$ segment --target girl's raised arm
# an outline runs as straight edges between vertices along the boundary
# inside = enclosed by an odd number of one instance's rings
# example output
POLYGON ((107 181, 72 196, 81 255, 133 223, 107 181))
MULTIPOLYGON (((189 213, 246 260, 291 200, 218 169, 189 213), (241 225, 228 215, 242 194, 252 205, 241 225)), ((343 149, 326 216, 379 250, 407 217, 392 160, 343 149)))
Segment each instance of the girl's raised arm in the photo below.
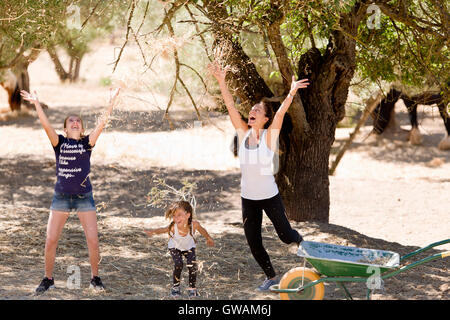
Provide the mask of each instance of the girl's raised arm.
POLYGON ((120 91, 120 88, 117 88, 117 89, 110 91, 110 103, 105 113, 100 117, 99 116, 98 122, 96 127, 89 135, 89 143, 92 147, 94 146, 104 127, 110 115, 115 104, 115 103, 120 91))
POLYGON ((48 119, 39 102, 36 91, 35 90, 33 94, 31 94, 24 90, 21 90, 21 95, 24 100, 29 101, 29 102, 34 104, 39 118, 42 125, 53 147, 57 146, 59 139, 58 135, 54 129, 51 125, 48 119))
POLYGON ((280 107, 275 114, 271 124, 268 129, 267 132, 266 142, 268 147, 273 150, 277 146, 273 145, 278 138, 283 122, 284 116, 291 104, 296 93, 298 89, 302 88, 306 88, 309 84, 308 79, 303 79, 295 82, 295 77, 293 76, 290 90, 288 95, 283 102, 280 107))
POLYGON ((233 98, 226 84, 225 78, 227 72, 230 68, 230 66, 227 66, 223 69, 216 60, 210 64, 208 66, 209 71, 217 80, 226 106, 232 123, 234 127, 237 131, 241 131, 246 132, 248 131, 248 126, 241 116, 237 109, 235 107, 233 98))

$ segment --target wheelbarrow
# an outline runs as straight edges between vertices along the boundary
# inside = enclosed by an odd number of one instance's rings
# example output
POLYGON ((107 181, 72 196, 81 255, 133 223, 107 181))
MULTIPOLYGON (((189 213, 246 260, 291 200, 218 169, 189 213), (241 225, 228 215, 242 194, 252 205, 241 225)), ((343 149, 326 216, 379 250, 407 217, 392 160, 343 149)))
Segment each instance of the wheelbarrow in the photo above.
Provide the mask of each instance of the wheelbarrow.
POLYGON ((270 287, 270 291, 280 294, 282 300, 322 300, 325 292, 324 282, 333 282, 344 292, 346 299, 353 299, 345 284, 351 282, 366 282, 367 288, 366 298, 370 299, 374 290, 381 289, 385 279, 395 276, 400 273, 428 262, 450 256, 450 251, 435 254, 401 267, 400 263, 422 252, 443 244, 450 243, 450 239, 439 241, 400 257, 398 253, 390 251, 378 250, 336 245, 309 241, 303 241, 298 248, 297 255, 303 258, 303 267, 296 267, 285 273, 278 284, 270 287), (305 268, 306 261, 316 269, 305 268))

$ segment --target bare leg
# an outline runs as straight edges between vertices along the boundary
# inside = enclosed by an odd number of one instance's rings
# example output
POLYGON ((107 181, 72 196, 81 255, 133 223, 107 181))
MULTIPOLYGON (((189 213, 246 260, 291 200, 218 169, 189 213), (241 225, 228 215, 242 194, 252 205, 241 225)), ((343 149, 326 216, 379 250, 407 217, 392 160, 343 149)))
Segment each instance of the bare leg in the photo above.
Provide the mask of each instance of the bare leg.
POLYGON ((86 212, 79 212, 78 216, 82 225, 85 234, 88 247, 90 263, 91 265, 91 277, 98 276, 99 252, 98 232, 97 225, 97 217, 95 211, 88 211, 86 212))
POLYGON ((49 217, 47 228, 47 232, 45 248, 45 276, 48 278, 52 278, 52 275, 54 267, 57 245, 65 223, 69 215, 69 212, 56 211, 52 210, 49 217))

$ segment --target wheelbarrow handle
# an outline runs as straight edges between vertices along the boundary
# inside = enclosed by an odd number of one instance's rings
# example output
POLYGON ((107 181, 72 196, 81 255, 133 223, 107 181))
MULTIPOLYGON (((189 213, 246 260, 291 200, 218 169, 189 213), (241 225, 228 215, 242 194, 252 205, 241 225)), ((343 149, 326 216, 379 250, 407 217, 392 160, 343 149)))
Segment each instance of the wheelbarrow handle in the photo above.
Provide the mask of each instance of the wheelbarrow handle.
POLYGON ((450 243, 450 239, 446 239, 438 242, 433 243, 427 246, 414 251, 400 258, 400 261, 402 261, 420 253, 428 250, 434 247, 449 243, 450 243))
POLYGON ((427 257, 415 262, 409 264, 402 267, 401 268, 387 274, 383 274, 381 278, 384 279, 394 276, 400 273, 428 262, 438 259, 442 258, 442 259, 450 256, 450 251, 439 253, 427 257))

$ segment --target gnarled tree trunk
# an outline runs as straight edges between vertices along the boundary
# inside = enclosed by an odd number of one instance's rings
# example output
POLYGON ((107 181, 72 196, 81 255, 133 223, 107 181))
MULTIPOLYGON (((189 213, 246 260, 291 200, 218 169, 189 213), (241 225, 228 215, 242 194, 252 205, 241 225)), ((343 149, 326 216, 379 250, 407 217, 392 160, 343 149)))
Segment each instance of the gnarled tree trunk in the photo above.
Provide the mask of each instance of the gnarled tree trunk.
POLYGON ((68 80, 71 82, 76 82, 79 78, 79 74, 82 57, 74 56, 70 56, 70 59, 68 71, 66 71, 60 60, 55 47, 51 46, 46 48, 51 59, 54 64, 56 72, 62 83, 68 80))
MULTIPOLYGON (((26 106, 26 108, 31 109, 35 107, 27 101, 22 99, 19 91, 24 90, 30 92, 30 83, 28 69, 29 64, 36 60, 39 54, 40 54, 40 50, 37 48, 32 50, 28 55, 22 54, 18 56, 14 63, 10 68, 7 74, 7 80, 2 84, 8 92, 8 100, 11 111, 20 111, 22 104, 26 106)), ((43 104, 43 107, 47 107, 47 105, 43 104)))

